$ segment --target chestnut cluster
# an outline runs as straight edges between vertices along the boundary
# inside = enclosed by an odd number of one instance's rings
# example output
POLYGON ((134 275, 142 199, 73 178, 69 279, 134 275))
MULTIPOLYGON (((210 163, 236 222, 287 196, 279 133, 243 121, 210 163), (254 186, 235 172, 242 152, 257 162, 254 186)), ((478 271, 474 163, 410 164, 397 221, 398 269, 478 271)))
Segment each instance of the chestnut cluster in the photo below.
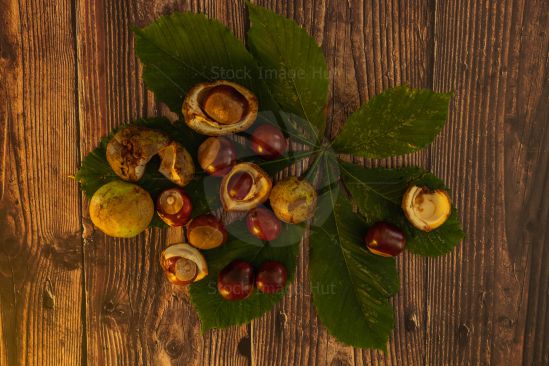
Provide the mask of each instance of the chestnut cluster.
MULTIPOLYGON (((197 152, 198 164, 206 174, 221 178, 219 195, 225 211, 246 212, 246 225, 250 234, 263 241, 273 241, 279 237, 283 223, 300 223, 310 218, 316 206, 317 192, 308 182, 292 177, 277 182, 274 186, 271 178, 259 165, 249 162, 239 162, 235 143, 225 135, 251 129, 248 141, 249 148, 262 159, 271 160, 280 158, 287 152, 288 144, 285 136, 280 129, 270 124, 264 124, 250 128, 257 118, 258 101, 251 91, 236 83, 221 80, 209 83, 201 83, 192 88, 185 98, 182 109, 186 124, 198 133, 209 136, 200 145, 197 152), (269 200, 270 209, 263 205, 269 200)), ((164 190, 156 199, 156 210, 160 218, 170 226, 185 226, 187 242, 168 247, 161 257, 161 264, 169 281, 176 284, 187 284, 203 278, 207 272, 207 266, 200 250, 209 250, 220 246, 227 241, 227 233, 221 221, 210 213, 192 218, 192 201, 181 186, 164 190)), ((256 272, 250 263, 236 259, 220 272, 218 278, 218 289, 221 296, 229 300, 246 299, 256 287, 262 293, 276 293, 286 285, 287 271, 282 263, 274 261, 264 262, 256 272)))
POLYGON ((261 292, 267 294, 273 294, 279 292, 285 287, 288 275, 285 267, 281 262, 275 261, 267 261, 262 264, 256 272, 251 263, 240 260, 234 260, 220 271, 217 281, 217 286, 219 294, 225 299, 231 301, 242 300, 248 298, 256 288, 261 292))
MULTIPOLYGON (((402 199, 402 208, 407 219, 415 228, 427 232, 436 229, 445 223, 451 213, 451 202, 448 193, 443 190, 431 190, 425 187, 420 187, 412 185, 405 192, 402 199)), ((374 254, 387 257, 393 257, 398 255, 405 249, 407 241, 406 236, 400 228, 390 223, 384 222, 375 222, 368 231, 364 238, 364 241, 368 249, 374 254)))

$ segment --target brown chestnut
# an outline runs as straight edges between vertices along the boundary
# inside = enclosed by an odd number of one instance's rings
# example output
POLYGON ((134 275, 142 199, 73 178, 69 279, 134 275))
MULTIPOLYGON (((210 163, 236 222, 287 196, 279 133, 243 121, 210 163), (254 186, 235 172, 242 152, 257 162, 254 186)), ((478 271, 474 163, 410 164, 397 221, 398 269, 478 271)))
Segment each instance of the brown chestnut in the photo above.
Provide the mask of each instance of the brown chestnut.
POLYGON ((257 165, 252 163, 241 163, 234 166, 228 174, 223 177, 220 188, 220 195, 223 206, 227 211, 248 211, 258 206, 267 200, 272 186, 272 182, 268 174, 257 165))
POLYGON ((233 142, 223 137, 210 137, 201 144, 198 150, 198 161, 203 170, 208 174, 216 176, 223 176, 236 164, 237 154, 233 142))
POLYGON ((185 285, 203 279, 208 273, 208 268, 205 259, 199 251, 186 243, 177 244, 171 245, 162 252, 160 259, 161 266, 168 280, 172 283, 178 285, 185 285))
POLYGON ((374 254, 387 257, 393 257, 399 255, 404 249, 406 245, 406 239, 405 235, 401 229, 394 225, 386 222, 377 222, 369 229, 364 239, 364 241, 368 249, 374 254))
POLYGON ((239 201, 243 200, 247 197, 251 190, 254 182, 254 180, 251 174, 245 171, 240 171, 232 174, 227 184, 228 195, 233 199, 239 201))
POLYGON ((248 107, 248 102, 245 97, 234 88, 228 85, 221 85, 211 88, 205 96, 202 102, 202 109, 208 116, 219 123, 227 125, 239 122, 247 111, 248 107))
POLYGON ((227 239, 228 235, 221 221, 213 215, 209 214, 204 215, 191 219, 186 226, 187 230, 187 237, 190 244, 200 249, 210 249, 215 248, 223 244, 227 239))
POLYGON ((262 207, 257 207, 249 212, 247 216, 247 227, 249 232, 260 240, 269 241, 273 241, 280 235, 281 227, 281 222, 277 218, 272 211, 262 207))
POLYGON ((180 188, 171 188, 163 191, 158 197, 156 203, 156 209, 159 216, 164 222, 170 226, 182 226, 187 223, 191 215, 192 209, 192 204, 188 195, 180 188))
POLYGON ((259 106, 258 99, 251 91, 239 84, 225 80, 216 80, 218 81, 201 83, 194 86, 187 94, 184 101, 182 109, 185 120, 188 126, 199 133, 211 136, 220 136, 243 131, 249 128, 256 120, 259 106))
POLYGON ((268 124, 264 124, 256 128, 253 132, 251 138, 251 149, 258 155, 266 159, 274 159, 283 155, 287 149, 287 142, 285 137, 281 130, 274 126, 268 124))
POLYGON ((242 300, 248 297, 253 293, 254 285, 254 270, 252 265, 247 262, 239 260, 235 260, 220 271, 217 284, 219 294, 225 299, 231 301, 242 300))
POLYGON ((262 264, 259 269, 257 273, 256 282, 256 286, 259 291, 265 293, 270 294, 277 293, 285 287, 287 279, 288 274, 286 269, 284 265, 280 262, 276 261, 267 261, 262 264))

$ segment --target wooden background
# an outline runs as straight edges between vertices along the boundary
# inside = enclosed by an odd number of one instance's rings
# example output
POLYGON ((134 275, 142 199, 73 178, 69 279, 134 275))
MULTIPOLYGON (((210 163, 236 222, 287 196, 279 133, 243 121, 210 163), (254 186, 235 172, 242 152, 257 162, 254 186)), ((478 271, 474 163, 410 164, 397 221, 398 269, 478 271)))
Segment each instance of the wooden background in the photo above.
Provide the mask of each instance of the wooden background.
POLYGON ((396 325, 386 354, 343 346, 329 336, 315 314, 308 286, 306 249, 302 249, 297 278, 290 295, 269 314, 247 326, 199 334, 199 322, 184 292, 166 283, 159 267, 157 257, 171 237, 161 230, 151 230, 133 240, 113 240, 94 230, 87 216, 87 202, 70 176, 78 169, 81 160, 112 127, 138 117, 166 114, 166 108, 156 103, 141 81, 141 69, 133 51, 132 25, 143 25, 177 9, 203 12, 224 22, 241 38, 247 26, 243 1, 105 0, 0 0, 0 365, 87 365, 189 364, 212 365, 549 365, 549 107, 548 58, 549 2, 545 0, 291 0, 265 0, 256 2, 298 21, 317 39, 325 51, 331 75, 330 133, 335 133, 346 117, 364 101, 388 87, 404 83, 441 91, 454 90, 447 127, 432 146, 421 153, 380 162, 384 165, 418 164, 431 169, 448 182, 469 236, 451 255, 431 260, 406 254, 398 259, 402 288, 394 300, 396 325))

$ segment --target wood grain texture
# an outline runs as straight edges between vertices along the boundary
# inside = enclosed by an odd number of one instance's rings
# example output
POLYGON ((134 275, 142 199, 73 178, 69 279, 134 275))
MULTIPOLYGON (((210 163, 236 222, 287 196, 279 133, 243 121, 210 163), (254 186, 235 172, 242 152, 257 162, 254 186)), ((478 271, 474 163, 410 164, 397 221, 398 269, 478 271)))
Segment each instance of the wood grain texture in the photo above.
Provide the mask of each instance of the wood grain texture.
POLYGON ((548 2, 524 1, 514 2, 467 1, 437 4, 435 25, 434 90, 455 90, 448 126, 432 149, 433 170, 450 184, 468 234, 467 240, 452 254, 430 262, 428 269, 429 287, 426 362, 432 364, 514 364, 540 365, 549 363, 547 340, 547 265, 547 225, 548 219, 546 194, 549 182, 547 174, 548 104, 547 84, 548 20, 548 2))
POLYGON ((0 6, 0 117, 1 125, 0 174, 0 365, 32 364, 37 365, 77 364, 81 361, 83 332, 81 315, 82 283, 79 189, 70 177, 79 166, 78 130, 75 89, 76 80, 75 67, 76 63, 71 3, 67 1, 50 2, 46 1, 1 1, 0 6))
POLYGON ((114 240, 93 229, 87 214, 87 200, 81 196, 75 183, 64 178, 74 173, 82 159, 111 128, 138 117, 163 115, 175 117, 146 90, 141 79, 141 67, 133 51, 132 25, 144 25, 163 14, 178 10, 200 11, 223 22, 242 39, 248 26, 244 3, 226 0, 143 0, 47 1, 0 0, 0 313, 0 365, 141 365, 520 365, 549 365, 549 236, 546 225, 549 220, 549 82, 549 2, 542 0, 491 1, 389 0, 261 0, 253 1, 297 21, 322 45, 330 70, 329 136, 334 136, 347 118, 359 105, 388 87, 401 84, 455 91, 447 126, 432 147, 416 154, 379 161, 355 161, 370 166, 418 165, 432 169, 448 183, 469 236, 452 254, 431 260, 406 254, 397 259, 402 288, 394 300, 396 326, 386 354, 342 346, 327 333, 314 312, 307 269, 309 242, 302 244, 296 279, 283 301, 270 313, 248 325, 200 334, 199 323, 185 290, 167 284, 158 265, 159 255, 167 244, 181 240, 181 231, 150 230, 133 240, 114 240))
MULTIPOLYGON (((241 365, 250 362, 249 347, 241 346, 242 354, 238 352, 240 344, 245 344, 249 339, 247 326, 233 328, 226 331, 211 331, 201 337, 197 317, 189 301, 187 292, 169 284, 164 278, 159 262, 159 255, 168 244, 181 241, 182 233, 167 236, 159 230, 151 230, 135 239, 127 240, 114 240, 97 231, 87 233, 85 246, 86 292, 87 362, 93 365, 110 364, 205 364, 209 365, 228 364, 241 365)), ((146 91, 141 79, 141 70, 133 49, 133 35, 129 27, 136 25, 143 26, 160 16, 178 10, 189 10, 206 13, 219 19, 243 34, 243 3, 234 7, 222 6, 216 1, 180 4, 158 1, 97 1, 93 2, 78 2, 77 17, 80 118, 81 149, 84 155, 92 150, 101 136, 105 135, 114 127, 140 117, 163 115, 174 117, 166 108, 155 103, 153 94, 146 91)), ((84 217, 87 217, 87 207, 83 206, 84 217)))

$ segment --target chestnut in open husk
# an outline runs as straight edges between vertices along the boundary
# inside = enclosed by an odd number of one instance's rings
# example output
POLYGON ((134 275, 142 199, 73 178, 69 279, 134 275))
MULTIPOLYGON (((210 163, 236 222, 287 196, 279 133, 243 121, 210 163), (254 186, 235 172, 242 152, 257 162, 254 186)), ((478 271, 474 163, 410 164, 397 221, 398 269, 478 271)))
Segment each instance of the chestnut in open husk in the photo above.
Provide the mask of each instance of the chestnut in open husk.
POLYGON ((215 248, 223 244, 227 240, 228 234, 222 222, 212 214, 205 214, 197 217, 188 222, 186 227, 187 231, 187 237, 190 244, 200 249, 210 249, 215 248))
POLYGON ((165 223, 171 226, 181 226, 187 223, 191 215, 192 209, 192 204, 188 195, 180 188, 171 188, 163 191, 158 197, 156 203, 156 209, 159 216, 165 223))
POLYGON ((401 229, 394 225, 386 222, 377 222, 369 229, 364 239, 364 241, 368 249, 374 254, 387 257, 393 257, 399 255, 404 250, 407 241, 405 235, 401 229))
POLYGON ((246 130, 254 123, 257 117, 258 107, 258 99, 250 90, 236 83, 224 80, 219 80, 214 82, 207 82, 198 84, 191 89, 185 98, 182 109, 187 125, 194 130, 204 135, 215 136, 225 135, 246 130))
POLYGON ((451 201, 447 192, 443 190, 431 190, 425 187, 412 186, 407 189, 402 200, 402 208, 408 220, 412 225, 421 230, 427 232, 436 229, 445 223, 451 213, 451 201))
POLYGON ((271 191, 270 198, 271 206, 276 216, 281 220, 285 222, 294 224, 303 222, 311 218, 315 211, 317 200, 317 193, 313 186, 305 180, 301 180, 296 177, 289 177, 275 184, 271 191))
POLYGON ((254 268, 250 263, 239 260, 235 260, 221 270, 218 276, 217 286, 219 294, 225 299, 231 301, 242 300, 248 297, 253 293, 254 285, 254 268))
POLYGON ((91 198, 89 206, 90 217, 95 226, 109 236, 125 238, 134 237, 146 229, 151 221, 154 214, 154 203, 148 192, 137 185, 130 183, 117 180, 108 183, 99 188, 91 198))
POLYGON ((241 163, 234 166, 228 174, 224 176, 220 186, 220 197, 224 208, 228 211, 248 211, 258 206, 267 200, 272 186, 272 182, 268 174, 257 165, 252 163, 241 163))
POLYGON ((186 285, 203 279, 208 273, 208 269, 206 261, 202 254, 195 248, 185 243, 171 245, 162 252, 160 259, 161 266, 168 280, 172 283, 178 285, 186 285))
POLYGON ((221 177, 225 175, 236 164, 237 154, 233 142, 223 137, 210 137, 201 144, 198 150, 198 161, 203 170, 208 174, 221 177))
POLYGON ((134 182, 142 178, 145 172, 146 165, 154 155, 167 146, 170 142, 169 138, 160 132, 143 127, 134 125, 130 125, 121 129, 109 140, 106 150, 106 158, 116 175, 124 180, 134 182))

